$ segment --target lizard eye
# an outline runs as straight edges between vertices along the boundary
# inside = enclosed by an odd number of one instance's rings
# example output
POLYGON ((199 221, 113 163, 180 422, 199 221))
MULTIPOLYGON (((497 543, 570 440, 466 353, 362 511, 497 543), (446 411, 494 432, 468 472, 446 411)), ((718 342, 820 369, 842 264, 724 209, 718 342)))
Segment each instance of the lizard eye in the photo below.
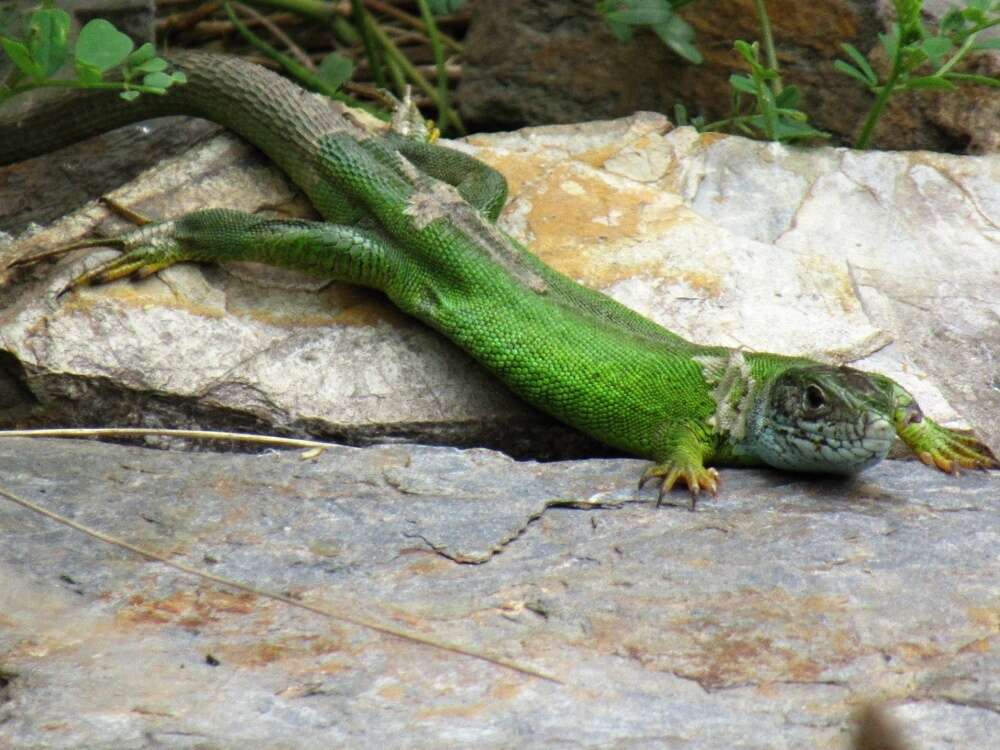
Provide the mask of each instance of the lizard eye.
POLYGON ((827 401, 824 391, 817 385, 812 384, 806 387, 804 398, 804 402, 807 408, 811 411, 815 411, 820 409, 826 405, 827 401))

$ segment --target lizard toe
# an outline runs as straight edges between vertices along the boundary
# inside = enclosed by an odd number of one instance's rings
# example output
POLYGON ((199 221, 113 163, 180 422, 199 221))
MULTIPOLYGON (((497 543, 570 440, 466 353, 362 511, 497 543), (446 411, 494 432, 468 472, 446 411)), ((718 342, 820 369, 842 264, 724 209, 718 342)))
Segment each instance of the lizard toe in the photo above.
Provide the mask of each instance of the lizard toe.
POLYGON ((655 479, 659 485, 658 489, 657 506, 676 504, 666 501, 667 496, 679 480, 683 480, 687 487, 690 494, 690 509, 694 510, 701 491, 705 490, 714 495, 718 493, 719 479, 719 473, 713 468, 707 468, 702 465, 680 465, 672 463, 663 463, 653 465, 646 469, 641 478, 639 484, 640 489, 649 481, 655 479))

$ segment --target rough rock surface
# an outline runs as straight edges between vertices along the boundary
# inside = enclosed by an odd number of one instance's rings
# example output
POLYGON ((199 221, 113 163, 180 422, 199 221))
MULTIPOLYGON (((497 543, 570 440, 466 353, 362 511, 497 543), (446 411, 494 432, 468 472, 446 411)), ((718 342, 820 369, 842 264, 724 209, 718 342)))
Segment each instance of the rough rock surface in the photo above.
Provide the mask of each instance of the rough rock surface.
MULTIPOLYGON (((458 96, 463 118, 477 128, 504 129, 557 122, 574 122, 618 117, 640 109, 673 113, 675 102, 683 103, 692 115, 703 114, 710 121, 730 116, 732 94, 728 81, 732 73, 746 71, 746 63, 733 49, 733 40, 759 40, 760 30, 752 0, 716 0, 688 5, 679 12, 696 30, 696 44, 705 59, 701 65, 691 65, 670 51, 652 32, 640 30, 629 44, 615 39, 591 0, 510 0, 502 3, 483 1, 474 4, 458 96)), ((800 87, 803 96, 801 106, 816 126, 830 132, 843 143, 854 143, 871 105, 872 95, 851 78, 834 71, 833 60, 846 57, 839 45, 848 42, 866 53, 878 46, 877 36, 894 18, 889 0, 829 0, 817 3, 798 0, 769 0, 767 5, 784 82, 800 87)), ((894 97, 875 134, 876 147, 977 153, 1000 150, 1000 96, 989 87, 968 87, 956 92, 929 92, 894 97)), ((1000 73, 1000 52, 979 56, 970 72, 996 76, 1000 73)), ((953 2, 926 3, 928 14, 940 17, 953 2)))
POLYGON ((0 500, 0 746, 20 748, 493 747, 844 748, 852 710, 865 701, 885 700, 921 750, 989 750, 1000 735, 1000 630, 997 603, 1000 475, 976 473, 954 478, 892 460, 846 483, 738 469, 723 471, 724 491, 695 511, 654 507, 652 494, 633 487, 642 462, 616 459, 544 464, 516 462, 490 451, 419 447, 335 448, 305 461, 296 452, 260 455, 191 454, 92 443, 0 440, 0 485, 85 524, 213 573, 540 668, 564 681, 560 685, 350 626, 264 598, 227 590, 101 543, 0 500))
MULTIPOLYGON (((924 153, 862 153, 826 148, 807 151, 677 128, 658 115, 642 114, 614 122, 542 128, 475 138, 465 147, 504 171, 513 191, 501 224, 550 264, 697 341, 811 356, 885 371, 914 391, 929 414, 950 423, 962 415, 996 447, 1000 432, 994 416, 1000 407, 996 290, 1000 284, 999 156, 953 157, 924 153)), ((398 313, 377 294, 312 279, 263 276, 246 268, 173 267, 144 282, 117 284, 54 296, 80 268, 108 256, 98 253, 34 271, 6 291, 0 327, 6 424, 197 426, 319 435, 359 443, 388 437, 499 448, 519 456, 579 456, 595 450, 522 405, 447 341, 398 313)), ((179 159, 169 160, 113 195, 120 202, 155 218, 215 205, 249 210, 290 201, 294 192, 249 147, 219 136, 179 159)), ((0 262, 32 248, 53 246, 95 231, 114 233, 124 226, 100 206, 89 205, 39 233, 0 249, 0 262)))

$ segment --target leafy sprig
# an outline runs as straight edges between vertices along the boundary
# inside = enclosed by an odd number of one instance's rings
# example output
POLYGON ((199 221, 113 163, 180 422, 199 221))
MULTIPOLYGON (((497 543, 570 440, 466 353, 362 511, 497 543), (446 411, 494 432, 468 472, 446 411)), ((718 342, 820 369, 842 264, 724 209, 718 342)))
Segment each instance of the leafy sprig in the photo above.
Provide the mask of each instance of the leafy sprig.
POLYGON ((181 71, 168 72, 168 62, 157 56, 153 44, 146 43, 136 49, 133 41, 104 19, 92 19, 81 30, 75 44, 71 48, 68 37, 71 17, 63 10, 51 7, 44 7, 31 14, 24 38, 18 38, 8 33, 0 33, 0 46, 13 63, 14 69, 0 88, 0 104, 14 96, 38 88, 71 88, 120 90, 123 99, 132 100, 143 94, 163 95, 173 85, 187 82, 181 71), (71 59, 73 76, 56 78, 71 59), (106 80, 105 75, 120 67, 121 80, 106 80))
MULTIPOLYGON (((802 93, 794 86, 783 86, 778 67, 770 24, 763 0, 755 0, 754 5, 760 23, 766 61, 761 61, 760 44, 737 40, 733 46, 748 64, 750 75, 734 74, 729 78, 733 96, 732 115, 727 118, 706 124, 703 116, 689 117, 686 108, 680 103, 675 104, 675 119, 678 125, 690 124, 701 130, 735 130, 751 136, 783 141, 830 137, 826 134, 809 125, 807 115, 797 108, 802 93)), ((699 63, 703 57, 693 45, 694 32, 675 10, 695 0, 601 0, 596 6, 613 32, 623 41, 631 39, 634 27, 648 26, 672 49, 690 62, 699 63)))
POLYGON ((888 76, 882 81, 868 59, 851 44, 840 45, 851 61, 838 60, 834 62, 834 69, 857 80, 876 96, 855 146, 862 150, 869 146, 876 124, 882 115, 890 97, 901 92, 925 89, 956 90, 960 84, 973 84, 1000 87, 1000 79, 982 75, 954 72, 955 66, 970 53, 1000 48, 1000 38, 979 39, 980 33, 1000 23, 1000 0, 970 0, 964 8, 952 8, 942 18, 936 30, 927 28, 922 19, 922 0, 894 0, 897 20, 886 34, 879 34, 880 43, 891 65, 888 76))
POLYGON ((672 50, 683 58, 694 64, 702 63, 703 57, 694 44, 694 29, 674 11, 695 0, 601 0, 597 5, 597 9, 604 17, 610 29, 620 41, 626 42, 631 40, 635 28, 648 27, 672 50))
POLYGON ((729 80, 733 93, 733 116, 701 127, 703 131, 734 129, 753 137, 762 136, 768 140, 786 142, 805 139, 828 138, 829 134, 812 127, 806 114, 797 108, 802 93, 795 85, 782 86, 777 68, 760 60, 760 43, 737 40, 733 46, 747 63, 750 70, 749 75, 732 74, 729 80), (744 96, 752 97, 752 108, 749 113, 741 114, 745 109, 744 96))

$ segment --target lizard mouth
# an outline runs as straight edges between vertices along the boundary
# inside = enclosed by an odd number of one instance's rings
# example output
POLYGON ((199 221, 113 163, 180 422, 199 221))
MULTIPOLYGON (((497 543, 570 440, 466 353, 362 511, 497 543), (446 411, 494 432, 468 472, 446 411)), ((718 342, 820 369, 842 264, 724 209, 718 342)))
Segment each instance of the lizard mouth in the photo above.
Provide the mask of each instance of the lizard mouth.
POLYGON ((784 469, 844 474, 853 474, 870 467, 885 458, 894 442, 897 433, 891 420, 874 411, 861 415, 856 422, 798 421, 791 424, 772 424, 771 452, 765 459, 769 465, 784 469))

